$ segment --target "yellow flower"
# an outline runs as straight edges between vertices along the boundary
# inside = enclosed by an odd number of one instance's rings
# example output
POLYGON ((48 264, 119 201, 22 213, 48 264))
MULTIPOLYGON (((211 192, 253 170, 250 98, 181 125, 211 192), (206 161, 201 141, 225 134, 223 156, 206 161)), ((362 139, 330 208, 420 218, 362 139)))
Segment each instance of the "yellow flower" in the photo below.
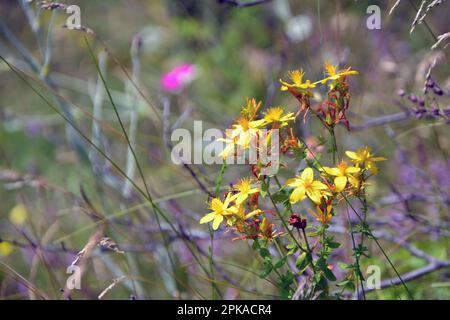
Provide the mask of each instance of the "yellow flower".
POLYGON ((219 156, 223 158, 223 159, 227 159, 230 155, 230 154, 234 154, 235 150, 236 142, 237 139, 223 138, 219 138, 218 141, 225 142, 225 148, 220 152, 219 156))
POLYGON ((374 162, 387 160, 383 157, 374 157, 371 153, 371 148, 366 146, 367 147, 363 147, 359 148, 356 152, 351 151, 347 151, 345 152, 347 156, 351 159, 351 162, 355 164, 355 166, 359 167, 361 166, 367 170, 370 170, 373 174, 377 174, 378 173, 378 169, 374 162))
POLYGON ((325 184, 319 181, 314 181, 314 174, 312 168, 306 168, 301 175, 287 181, 287 185, 294 188, 290 196, 290 202, 293 204, 303 200, 308 197, 318 205, 321 201, 321 197, 329 194, 329 192, 325 191, 329 188, 325 184))
POLYGON ((249 196, 255 193, 259 192, 259 188, 256 188, 252 187, 252 182, 250 178, 243 178, 234 186, 234 190, 239 191, 236 195, 236 204, 239 205, 245 201, 249 196))
POLYGON ((328 62, 327 61, 324 65, 325 72, 327 76, 327 77, 320 81, 320 83, 325 83, 328 81, 334 81, 339 79, 342 77, 350 75, 355 75, 359 73, 355 70, 351 70, 351 67, 348 68, 344 70, 338 71, 336 67, 328 62))
POLYGON ((331 205, 328 205, 326 209, 326 212, 322 211, 322 210, 318 205, 316 208, 317 213, 309 209, 308 209, 311 214, 320 222, 323 224, 327 224, 331 221, 332 215, 331 213, 332 207, 331 205))
POLYGON ((7 256, 11 254, 13 250, 13 247, 11 243, 7 242, 0 242, 0 256, 4 256, 3 257, 7 256))
POLYGON ((260 214, 264 212, 263 211, 259 209, 256 209, 248 213, 245 213, 245 209, 244 206, 241 205, 239 208, 237 214, 236 212, 236 217, 243 221, 247 220, 260 214))
POLYGON ((236 196, 231 195, 231 193, 228 193, 223 203, 220 198, 215 198, 211 200, 210 206, 211 212, 206 215, 200 220, 200 225, 208 222, 213 221, 213 230, 217 230, 224 218, 224 216, 227 216, 238 213, 238 208, 235 206, 230 207, 230 203, 235 200, 236 196))
POLYGON ((280 83, 282 84, 281 89, 281 91, 285 91, 289 88, 295 88, 304 90, 308 89, 315 88, 317 83, 311 83, 309 79, 304 82, 303 81, 304 74, 305 74, 303 70, 302 69, 300 70, 296 70, 288 72, 288 76, 292 81, 294 83, 288 83, 280 79, 280 83))
POLYGON ((280 127, 284 127, 284 126, 288 125, 288 121, 295 120, 295 118, 294 113, 290 112, 283 115, 284 111, 282 107, 272 107, 267 110, 264 114, 264 119, 266 123, 266 124, 275 123, 280 125, 280 127))
POLYGON ((21 204, 17 204, 17 205, 13 207, 9 214, 9 219, 13 225, 21 225, 25 223, 28 215, 25 206, 21 204))
POLYGON ((355 178, 354 174, 356 174, 361 170, 356 167, 349 167, 345 161, 342 161, 337 167, 333 168, 327 167, 323 167, 322 170, 326 173, 330 175, 335 176, 334 183, 336 188, 336 192, 340 192, 346 188, 347 182, 351 182, 349 183, 356 188, 358 185, 358 179, 355 178))
POLYGON ((226 130, 226 138, 219 138, 218 140, 226 143, 225 147, 219 155, 225 159, 233 152, 235 151, 235 146, 239 146, 244 149, 248 149, 252 140, 257 138, 261 127, 265 125, 265 120, 263 119, 251 121, 244 117, 238 118, 238 123, 233 125, 231 130, 226 130))

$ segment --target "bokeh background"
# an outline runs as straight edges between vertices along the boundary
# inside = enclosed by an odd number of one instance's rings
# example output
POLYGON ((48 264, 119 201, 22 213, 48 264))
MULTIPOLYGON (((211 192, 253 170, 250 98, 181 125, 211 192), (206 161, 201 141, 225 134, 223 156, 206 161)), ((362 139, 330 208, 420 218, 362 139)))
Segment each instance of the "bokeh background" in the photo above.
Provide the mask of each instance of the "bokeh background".
MULTIPOLYGON (((208 190, 213 192, 220 165, 176 166, 170 159, 170 131, 176 128, 193 129, 193 121, 203 121, 203 128, 227 129, 237 116, 246 99, 252 97, 262 100, 263 107, 281 105, 296 113, 298 106, 293 98, 279 90, 278 78, 285 78, 288 70, 303 68, 310 79, 321 79, 324 60, 358 70, 359 75, 351 79, 350 133, 342 126, 337 129, 340 156, 346 150, 369 144, 378 155, 388 158, 370 187, 371 205, 369 224, 380 234, 383 246, 401 274, 415 271, 434 263, 430 256, 441 261, 449 261, 449 235, 450 171, 448 121, 450 82, 449 50, 444 43, 432 51, 437 36, 449 32, 450 5, 446 1, 426 14, 425 22, 410 30, 421 1, 402 0, 390 15, 394 1, 273 0, 250 6, 238 6, 236 1, 136 1, 71 1, 81 8, 81 23, 95 32, 95 37, 81 31, 63 29, 67 16, 62 10, 38 10, 36 3, 2 0, 0 4, 0 53, 7 61, 23 71, 33 87, 59 109, 141 186, 140 180, 112 106, 103 88, 84 37, 88 38, 140 161, 150 192, 174 223, 195 246, 200 258, 207 266, 211 241, 208 227, 197 223, 207 210, 208 190), (195 72, 175 91, 161 85, 161 77, 180 64, 192 65, 195 72), (369 30, 366 25, 368 6, 374 4, 381 8, 381 30, 369 30), (442 90, 442 95, 431 92, 425 98, 425 113, 421 105, 426 75, 432 64, 431 75, 442 90), (137 83, 147 101, 134 88, 129 79, 137 83)), ((124 253, 95 249, 86 265, 81 289, 70 292, 73 299, 95 299, 115 279, 127 276, 104 296, 111 299, 212 298, 211 285, 183 243, 163 221, 162 227, 175 263, 173 269, 165 253, 163 238, 150 208, 100 155, 2 61, 0 67, 0 293, 1 299, 60 298, 68 275, 66 269, 99 229, 98 214, 109 219, 101 232, 113 240, 124 253)), ((253 299, 276 298, 277 289, 257 276, 262 265, 246 242, 232 240, 232 233, 216 232, 213 248, 216 280, 225 299, 253 299)), ((412 279, 407 283, 416 299, 450 299, 450 270, 448 264, 412 279)), ((344 244, 336 261, 335 270, 339 275, 338 261, 350 262, 351 248, 349 234, 341 231, 348 223, 344 214, 335 220, 337 236, 344 244)), ((368 244, 372 256, 362 261, 363 266, 377 263, 382 269, 382 280, 396 277, 375 245, 368 244)), ((326 133, 318 124, 297 120, 296 131, 309 141, 326 133)), ((399 285, 369 293, 371 299, 402 299, 408 297, 399 285)), ((237 166, 225 174, 223 185, 234 182, 249 169, 237 166)), ((282 177, 289 178, 293 171, 283 170, 282 177)))

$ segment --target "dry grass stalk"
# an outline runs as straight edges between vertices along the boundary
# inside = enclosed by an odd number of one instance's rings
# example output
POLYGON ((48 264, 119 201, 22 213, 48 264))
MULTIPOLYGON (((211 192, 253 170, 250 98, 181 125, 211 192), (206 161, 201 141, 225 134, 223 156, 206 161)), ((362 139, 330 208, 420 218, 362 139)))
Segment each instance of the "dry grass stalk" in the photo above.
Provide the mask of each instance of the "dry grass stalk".
POLYGON ((114 279, 113 278, 113 282, 99 294, 98 298, 99 300, 103 298, 106 294, 107 293, 111 290, 119 283, 123 280, 126 279, 126 276, 121 276, 121 277, 114 279))
MULTIPOLYGON (((450 32, 448 32, 438 36, 438 41, 430 48, 433 50, 437 48, 444 40, 449 39, 450 39, 450 32)), ((448 44, 447 44, 443 47, 446 48, 448 44)))

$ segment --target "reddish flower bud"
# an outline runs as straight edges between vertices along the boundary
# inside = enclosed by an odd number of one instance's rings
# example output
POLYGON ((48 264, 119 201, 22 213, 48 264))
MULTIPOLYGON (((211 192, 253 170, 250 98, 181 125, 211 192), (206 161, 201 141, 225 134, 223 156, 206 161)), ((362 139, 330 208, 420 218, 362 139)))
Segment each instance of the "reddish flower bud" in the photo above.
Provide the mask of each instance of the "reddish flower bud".
POLYGON ((306 219, 301 219, 301 218, 298 214, 294 213, 293 213, 290 218, 289 217, 288 223, 298 229, 305 229, 307 225, 307 223, 306 219))

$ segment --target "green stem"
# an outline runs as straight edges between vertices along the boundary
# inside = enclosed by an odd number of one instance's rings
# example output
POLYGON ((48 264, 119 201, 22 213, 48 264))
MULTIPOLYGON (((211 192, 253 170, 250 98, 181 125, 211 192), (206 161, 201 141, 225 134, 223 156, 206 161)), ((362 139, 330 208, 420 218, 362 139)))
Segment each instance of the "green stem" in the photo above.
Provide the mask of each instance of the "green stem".
MULTIPOLYGON (((277 213, 285 228, 296 243, 300 249, 301 251, 305 252, 308 256, 311 267, 314 273, 315 271, 315 267, 313 261, 312 251, 309 245, 306 233, 304 229, 302 229, 304 240, 305 238, 306 249, 300 246, 299 242, 297 241, 295 237, 290 230, 279 212, 278 208, 277 207, 271 196, 270 192, 268 192, 270 198, 277 212, 277 213)), ((274 178, 278 186, 281 188, 282 186, 277 177, 275 175, 274 178)), ((290 206, 288 209, 291 214, 293 214, 292 208, 290 206)), ((299 238, 301 238, 300 233, 299 234, 299 238)))
POLYGON ((333 161, 333 165, 336 165, 336 156, 338 151, 337 146, 336 138, 334 130, 334 128, 328 129, 331 136, 332 145, 333 161))

